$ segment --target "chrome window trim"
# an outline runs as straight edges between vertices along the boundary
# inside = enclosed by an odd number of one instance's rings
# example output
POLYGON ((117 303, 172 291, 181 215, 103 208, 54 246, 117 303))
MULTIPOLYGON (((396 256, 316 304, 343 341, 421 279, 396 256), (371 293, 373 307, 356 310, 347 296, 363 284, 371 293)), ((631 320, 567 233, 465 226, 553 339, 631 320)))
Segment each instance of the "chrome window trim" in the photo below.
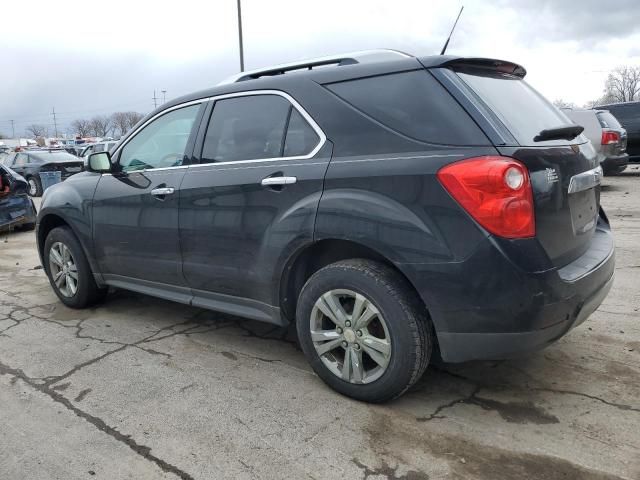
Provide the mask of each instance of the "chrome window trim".
POLYGON ((230 98, 260 95, 277 95, 284 98, 296 109, 312 128, 319 137, 319 142, 308 154, 300 156, 296 156, 265 158, 258 159, 203 163, 170 167, 164 167, 140 170, 136 170, 128 173, 139 172, 146 172, 185 168, 219 165, 242 164, 260 162, 270 162, 286 160, 302 160, 314 157, 327 141, 327 137, 323 131, 307 111, 289 94, 279 90, 267 89, 265 90, 257 90, 237 92, 212 96, 179 104, 168 108, 156 114, 141 125, 127 137, 127 139, 114 150, 112 157, 118 155, 123 148, 143 129, 158 118, 172 111, 194 105, 212 101, 213 102, 230 98))

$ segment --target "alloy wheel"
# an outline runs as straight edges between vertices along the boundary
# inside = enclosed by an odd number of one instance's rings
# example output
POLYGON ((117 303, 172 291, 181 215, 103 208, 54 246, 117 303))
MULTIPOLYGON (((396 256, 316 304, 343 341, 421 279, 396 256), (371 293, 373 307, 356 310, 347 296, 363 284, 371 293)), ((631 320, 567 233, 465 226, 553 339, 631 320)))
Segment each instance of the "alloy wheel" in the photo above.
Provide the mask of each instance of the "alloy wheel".
POLYGON ((37 192, 37 186, 36 182, 33 178, 29 178, 28 182, 29 186, 29 192, 28 192, 30 196, 35 196, 37 192))
POLYGON ((78 289, 78 273, 77 266, 69 248, 63 242, 55 242, 49 251, 49 269, 51 277, 56 287, 61 294, 66 297, 73 297, 76 293, 78 289))
POLYGON ((310 322, 311 339, 316 351, 324 365, 335 375, 345 381, 355 384, 365 384, 373 382, 382 376, 389 365, 391 357, 391 341, 390 334, 383 316, 373 303, 363 295, 354 291, 345 289, 337 289, 326 292, 316 301, 312 310, 310 322))

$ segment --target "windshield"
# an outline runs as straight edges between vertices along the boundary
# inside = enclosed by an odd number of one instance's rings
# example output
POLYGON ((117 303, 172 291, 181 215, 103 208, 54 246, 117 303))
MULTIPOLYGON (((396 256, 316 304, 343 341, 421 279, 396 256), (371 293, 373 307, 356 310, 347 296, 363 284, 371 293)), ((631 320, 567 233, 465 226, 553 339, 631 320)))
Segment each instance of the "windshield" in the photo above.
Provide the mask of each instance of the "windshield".
POLYGON ((565 115, 519 77, 495 72, 479 72, 467 70, 457 72, 458 76, 489 106, 516 139, 520 145, 539 145, 540 142, 534 142, 534 138, 543 130, 573 124, 565 115))

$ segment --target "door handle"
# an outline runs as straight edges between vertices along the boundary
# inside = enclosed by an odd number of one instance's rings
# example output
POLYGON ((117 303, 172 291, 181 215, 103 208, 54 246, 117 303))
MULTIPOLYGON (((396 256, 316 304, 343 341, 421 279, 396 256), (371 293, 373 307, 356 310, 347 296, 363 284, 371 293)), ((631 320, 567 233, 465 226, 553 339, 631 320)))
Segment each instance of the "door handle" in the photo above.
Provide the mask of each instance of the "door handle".
POLYGON ((276 177, 269 177, 262 179, 261 184, 263 186, 280 186, 294 184, 297 182, 297 177, 279 176, 276 177))
POLYGON ((158 197, 162 197, 164 196, 173 194, 176 190, 172 187, 163 187, 159 188, 156 188, 151 191, 151 195, 158 197))

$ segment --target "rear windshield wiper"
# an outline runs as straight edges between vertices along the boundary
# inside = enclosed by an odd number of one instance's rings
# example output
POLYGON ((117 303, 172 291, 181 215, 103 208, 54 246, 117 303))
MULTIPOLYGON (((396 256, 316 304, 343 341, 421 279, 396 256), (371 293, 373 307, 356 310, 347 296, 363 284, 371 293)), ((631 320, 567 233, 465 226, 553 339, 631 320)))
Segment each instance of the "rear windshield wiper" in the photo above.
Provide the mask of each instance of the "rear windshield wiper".
POLYGON ((584 127, 577 125, 568 125, 542 130, 533 140, 536 142, 551 140, 558 140, 562 139, 567 140, 572 140, 579 135, 584 131, 584 127))

